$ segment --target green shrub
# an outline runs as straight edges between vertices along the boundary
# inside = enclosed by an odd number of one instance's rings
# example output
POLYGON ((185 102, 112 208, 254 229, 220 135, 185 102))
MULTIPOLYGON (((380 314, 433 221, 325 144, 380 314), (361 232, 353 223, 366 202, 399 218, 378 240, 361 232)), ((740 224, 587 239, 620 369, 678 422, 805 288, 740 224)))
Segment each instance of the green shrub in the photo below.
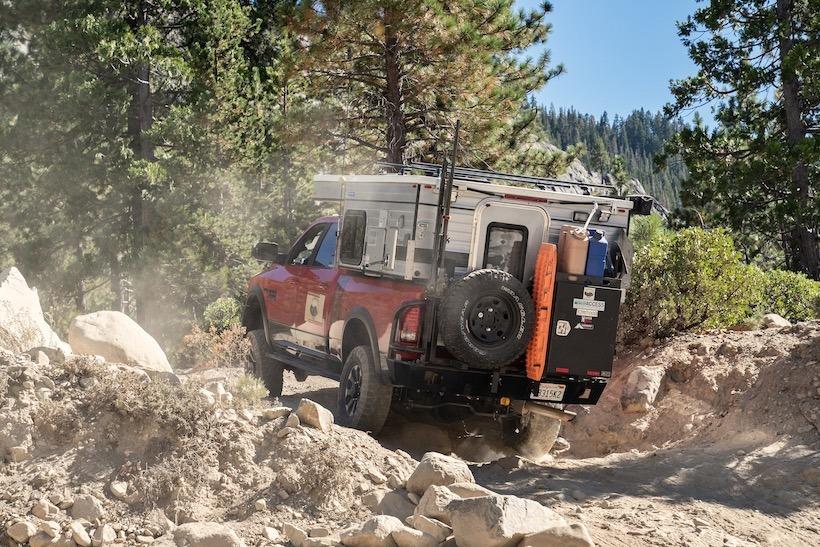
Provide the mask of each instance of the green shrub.
POLYGON ((678 331, 734 326, 748 316, 756 303, 760 301, 765 277, 757 268, 743 264, 730 236, 722 230, 709 231, 698 228, 688 228, 657 239, 637 250, 634 260, 631 284, 622 313, 619 338, 622 343, 633 343, 646 336, 663 337, 678 331))
POLYGON ((671 234, 664 224, 664 220, 657 213, 645 216, 638 216, 632 217, 629 234, 632 242, 636 250, 641 249, 650 244, 658 242, 662 238, 671 234))
POLYGON ((203 314, 204 330, 216 329, 217 332, 221 332, 235 326, 239 325, 241 321, 240 317, 241 307, 237 300, 227 297, 221 297, 208 305, 203 314))
POLYGON ((781 270, 772 270, 765 273, 765 280, 763 292, 759 305, 761 313, 776 313, 793 322, 809 320, 820 317, 820 282, 812 280, 801 273, 781 270))

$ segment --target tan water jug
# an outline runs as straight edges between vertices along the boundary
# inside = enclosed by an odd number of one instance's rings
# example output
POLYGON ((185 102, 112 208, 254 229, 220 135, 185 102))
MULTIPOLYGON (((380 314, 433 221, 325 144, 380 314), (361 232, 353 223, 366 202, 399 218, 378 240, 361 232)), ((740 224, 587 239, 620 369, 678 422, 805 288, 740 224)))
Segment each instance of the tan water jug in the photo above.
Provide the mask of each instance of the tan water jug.
POLYGON ((585 273, 589 241, 589 237, 586 230, 580 227, 569 225, 564 225, 561 229, 558 245, 558 271, 571 274, 583 275, 585 273))

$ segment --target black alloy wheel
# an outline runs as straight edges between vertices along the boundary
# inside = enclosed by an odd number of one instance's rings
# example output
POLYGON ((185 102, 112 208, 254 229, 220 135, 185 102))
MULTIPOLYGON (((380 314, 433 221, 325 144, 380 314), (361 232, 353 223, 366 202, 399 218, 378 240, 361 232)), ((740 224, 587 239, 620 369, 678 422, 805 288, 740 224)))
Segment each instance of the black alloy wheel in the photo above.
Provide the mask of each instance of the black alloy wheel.
POLYGON ((339 424, 374 433, 378 433, 382 429, 391 407, 393 392, 393 386, 382 377, 375 361, 374 350, 368 345, 360 345, 350 350, 341 373, 337 399, 336 419, 339 424))
POLYGON ((343 395, 344 399, 344 405, 348 415, 353 416, 356 412, 361 394, 362 380, 362 374, 361 367, 356 363, 350 370, 343 387, 344 391, 343 395))
POLYGON ((477 341, 489 347, 493 347, 504 343, 517 331, 520 322, 513 311, 513 304, 510 299, 500 295, 494 295, 480 297, 473 305, 468 315, 468 328, 477 341))

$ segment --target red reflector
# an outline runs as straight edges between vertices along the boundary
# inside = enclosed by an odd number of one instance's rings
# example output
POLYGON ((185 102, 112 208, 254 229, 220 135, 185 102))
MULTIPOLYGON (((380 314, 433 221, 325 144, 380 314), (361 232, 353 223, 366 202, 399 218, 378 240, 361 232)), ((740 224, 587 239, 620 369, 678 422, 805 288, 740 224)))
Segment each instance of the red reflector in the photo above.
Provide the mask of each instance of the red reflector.
POLYGON ((557 373, 565 374, 569 374, 569 368, 557 368, 555 369, 557 373))
POLYGON ((587 371, 586 374, 588 376, 593 376, 595 377, 600 376, 600 372, 598 371, 587 371))
POLYGON ((420 354, 413 352, 396 352, 396 358, 401 361, 415 361, 419 359, 420 354))

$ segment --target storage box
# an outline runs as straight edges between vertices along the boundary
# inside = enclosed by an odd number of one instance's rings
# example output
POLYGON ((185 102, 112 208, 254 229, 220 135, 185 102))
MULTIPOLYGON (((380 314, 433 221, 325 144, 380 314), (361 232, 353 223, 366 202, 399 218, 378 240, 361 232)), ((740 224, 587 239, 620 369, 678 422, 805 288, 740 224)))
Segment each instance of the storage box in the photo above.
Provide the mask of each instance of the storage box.
POLYGON ((557 277, 545 375, 610 378, 614 356, 621 297, 621 290, 618 280, 569 275, 559 273, 557 277))

